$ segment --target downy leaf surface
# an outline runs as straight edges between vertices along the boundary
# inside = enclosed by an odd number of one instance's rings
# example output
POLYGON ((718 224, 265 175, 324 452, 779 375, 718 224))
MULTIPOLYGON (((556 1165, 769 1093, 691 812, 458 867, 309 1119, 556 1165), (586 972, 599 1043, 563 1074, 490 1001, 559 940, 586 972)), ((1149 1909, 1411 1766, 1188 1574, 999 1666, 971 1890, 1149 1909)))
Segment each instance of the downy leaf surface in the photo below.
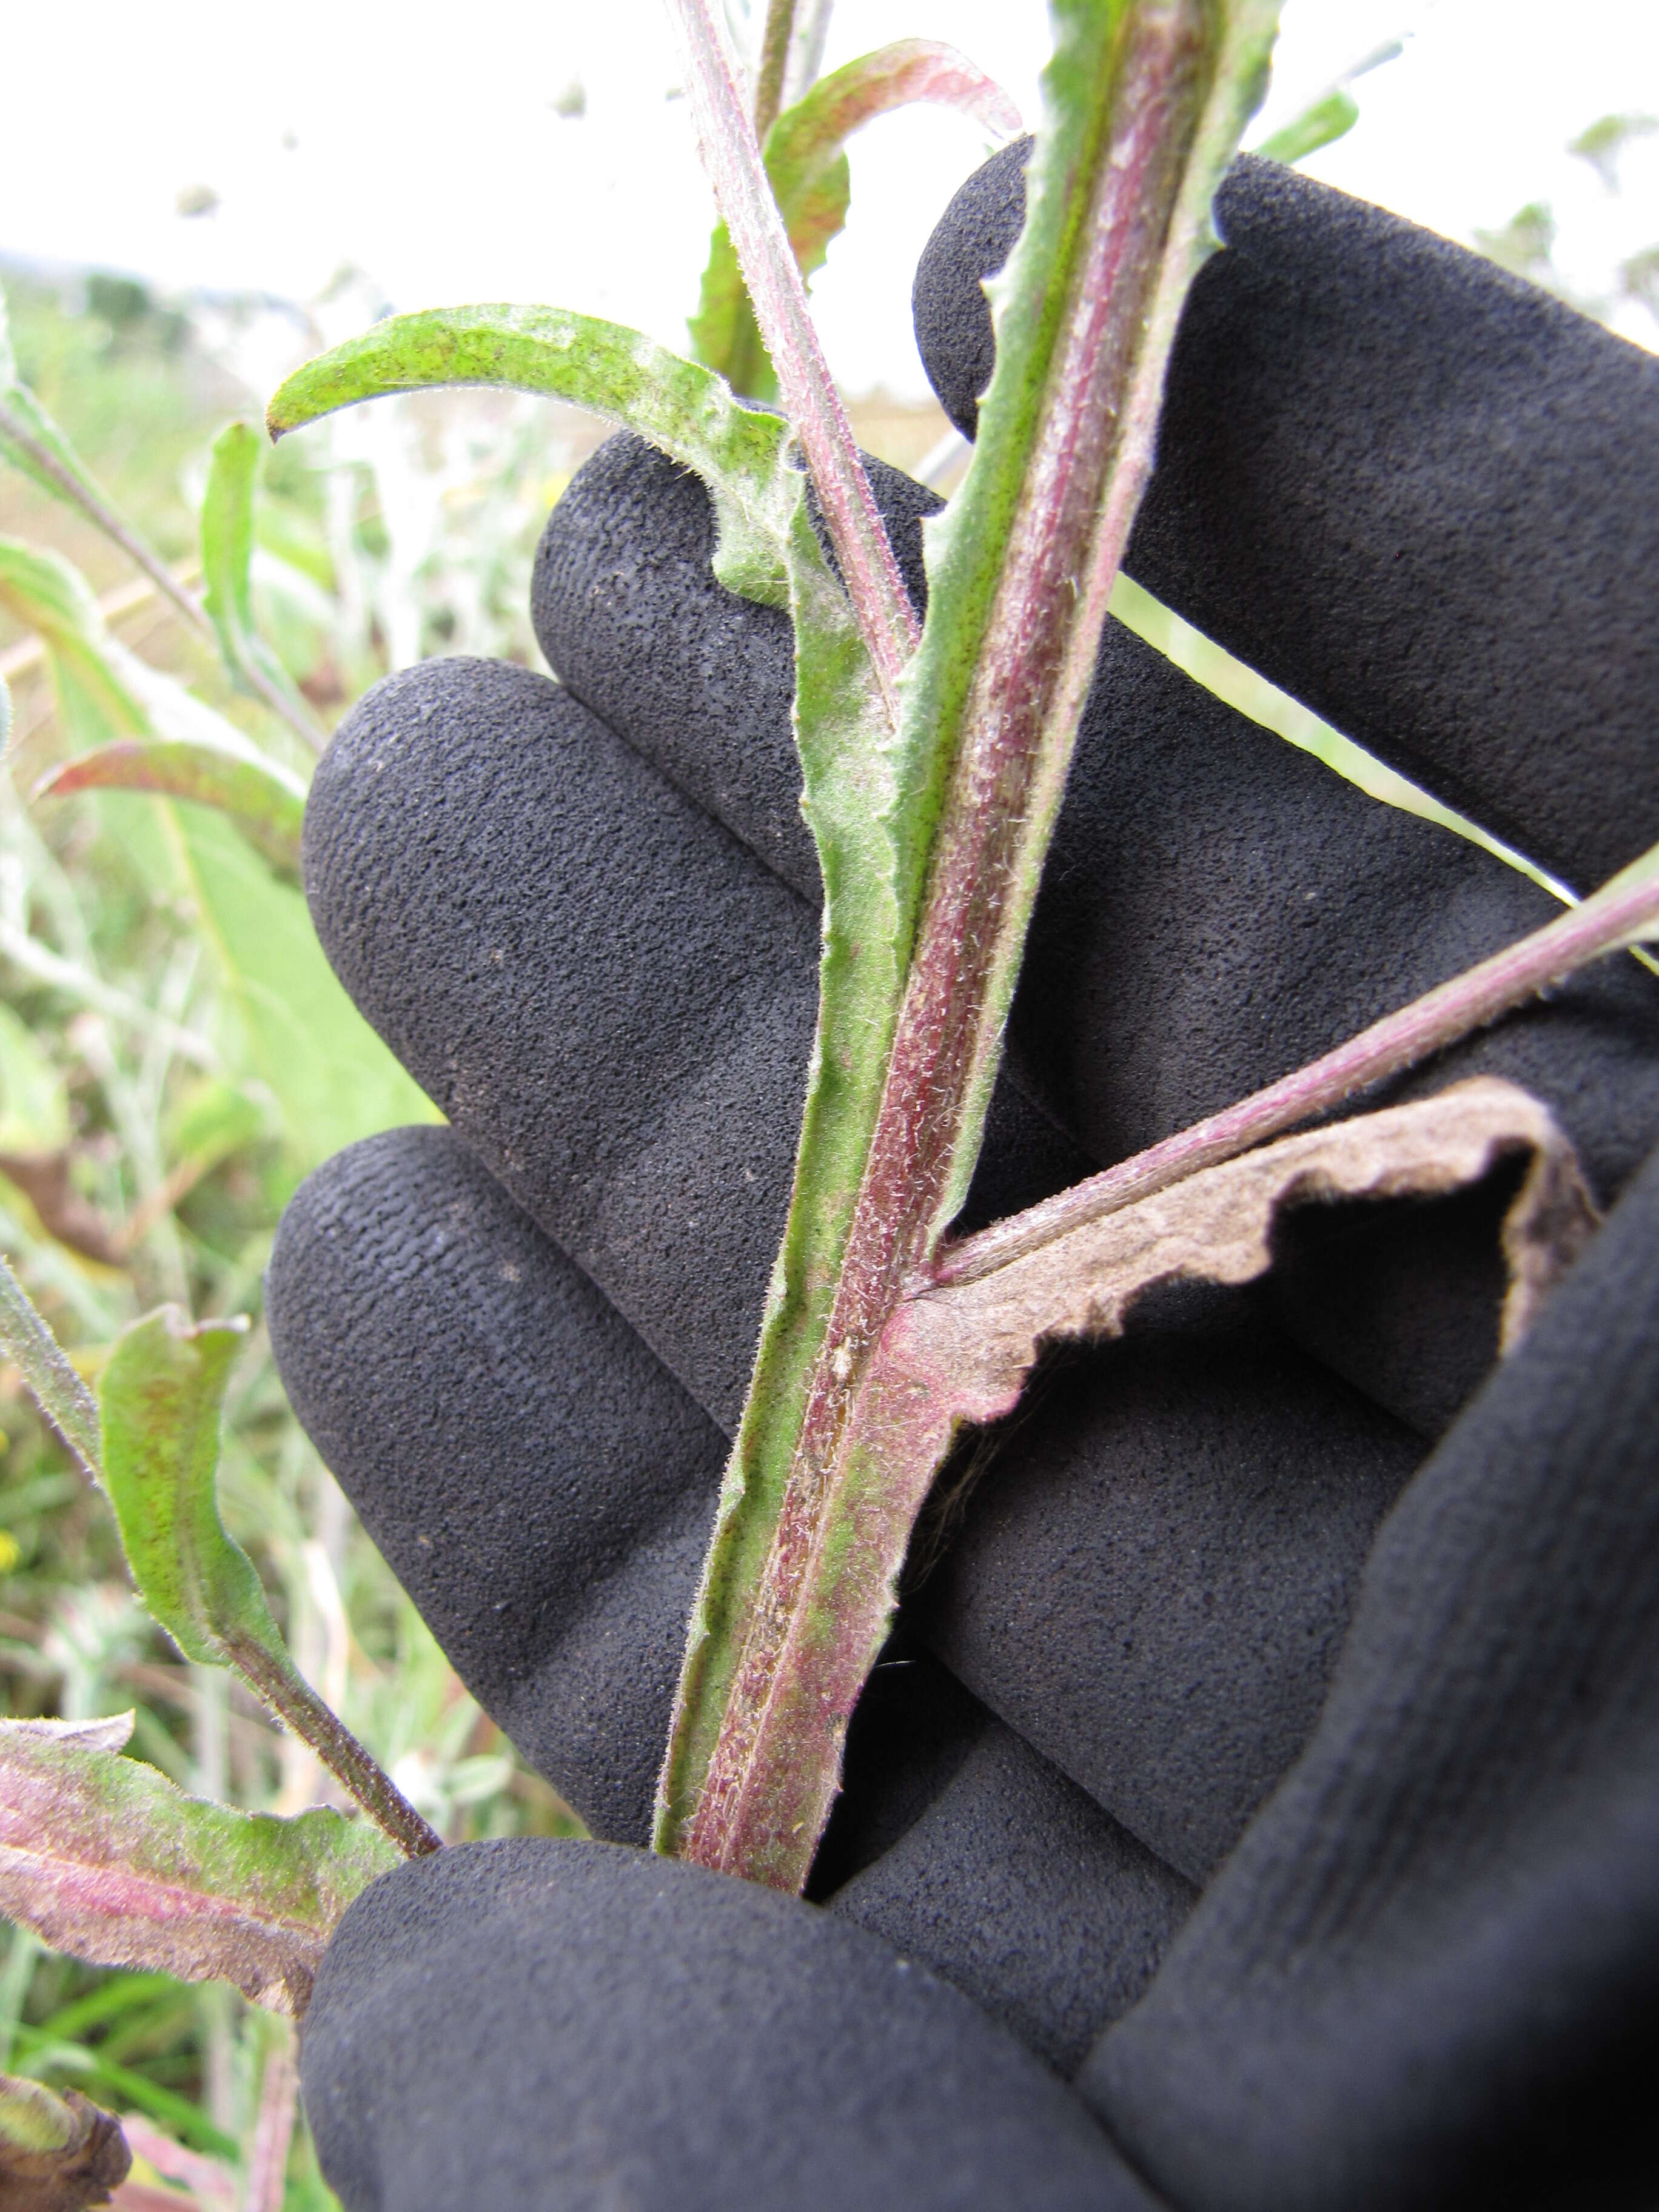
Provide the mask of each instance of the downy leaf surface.
POLYGON ((281 2013, 303 2014, 327 1938, 348 1905, 371 1881, 401 1862, 396 1848, 368 1825, 319 1808, 292 1819, 244 1812, 187 1796, 156 1770, 120 1754, 132 1723, 129 1715, 94 1723, 0 1720, 0 1912, 33 1930, 51 1948, 95 1965, 158 1970, 185 1981, 228 1980, 251 2000, 281 2013))

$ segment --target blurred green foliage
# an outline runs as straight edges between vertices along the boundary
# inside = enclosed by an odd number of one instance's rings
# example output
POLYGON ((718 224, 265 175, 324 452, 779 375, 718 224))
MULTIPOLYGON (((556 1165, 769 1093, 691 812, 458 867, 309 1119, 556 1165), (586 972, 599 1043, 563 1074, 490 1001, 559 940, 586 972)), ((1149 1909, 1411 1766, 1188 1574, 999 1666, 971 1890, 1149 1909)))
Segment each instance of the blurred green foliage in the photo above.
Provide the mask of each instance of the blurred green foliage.
MULTIPOLYGON (((463 1690, 290 1414, 259 1322, 262 1273, 279 1211, 301 1175, 346 1141, 433 1111, 356 1014, 328 970, 300 898, 219 814, 121 791, 31 801, 52 767, 121 732, 105 695, 42 649, 12 600, 0 648, 15 713, 0 805, 0 1247, 88 1381, 123 1325, 166 1298, 201 1316, 247 1313, 255 1323, 231 1376, 220 1489, 226 1523, 255 1562, 295 1661, 431 1821, 450 1838, 559 1832, 568 1815, 463 1690)), ((418 408, 367 434, 301 441, 266 461, 256 514, 254 613, 314 711, 328 721, 388 665, 448 645, 527 659, 526 580, 538 528, 569 468, 544 415, 486 405, 468 414, 418 408)), ((0 1371, 0 1711, 78 1717, 137 1708, 134 1750, 189 1789, 249 1807, 290 1811, 334 1795, 316 1762, 222 1672, 185 1663, 133 1598, 111 1517, 39 1416, 14 1370, 0 1371)), ((18 368, 109 494, 187 583, 195 577, 196 516, 211 443, 228 415, 258 411, 229 364, 258 314, 216 309, 212 329, 123 278, 53 286, 13 274, 6 283, 18 368)), ((235 2172, 246 2154, 278 2025, 224 1990, 80 1966, 0 1923, 0 2068, 76 2088, 235 2172)), ((88 522, 10 470, 0 469, 0 535, 63 556, 84 574, 146 716, 210 707, 287 770, 309 773, 306 749, 258 701, 239 692, 208 645, 88 522), (185 689, 151 696, 158 674, 185 689)), ((329 2203, 301 2128, 290 2160, 287 2212, 329 2203)))

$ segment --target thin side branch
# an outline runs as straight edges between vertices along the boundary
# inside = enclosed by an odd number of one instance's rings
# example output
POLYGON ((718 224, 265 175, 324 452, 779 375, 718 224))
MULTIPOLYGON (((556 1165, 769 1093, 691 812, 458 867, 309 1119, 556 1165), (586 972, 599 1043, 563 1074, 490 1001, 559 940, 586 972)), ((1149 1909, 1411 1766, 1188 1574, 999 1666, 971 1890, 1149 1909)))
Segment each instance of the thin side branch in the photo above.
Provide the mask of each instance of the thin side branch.
POLYGON ((305 1742, 382 1831, 410 1858, 442 1850, 442 1838, 416 1810, 364 1747, 326 1704, 297 1674, 284 1673, 252 1638, 227 1639, 227 1656, 260 1698, 305 1742))
POLYGON ((1614 895, 1599 895, 1285 1078, 1025 1212, 945 1249, 915 1287, 959 1285, 976 1281, 1059 1237, 1248 1150, 1463 1039, 1659 922, 1659 879, 1649 878, 1614 895))
MULTIPOLYGON (((217 647, 216 633, 199 600, 181 584, 168 568, 100 496, 58 459, 11 410, 0 404, 0 438, 27 454, 30 463, 127 556, 198 634, 217 647)), ((301 708, 296 707, 260 669, 252 668, 238 672, 270 710, 277 714, 313 751, 320 750, 326 738, 319 727, 301 708)))
POLYGON ((763 144, 781 109, 793 30, 795 0, 769 0, 761 47, 754 94, 753 127, 757 143, 763 144))
POLYGON ((32 466, 42 473, 106 536, 115 542, 197 631, 212 641, 212 628, 198 601, 179 584, 167 567, 107 504, 59 460, 9 410, 0 404, 0 436, 26 453, 32 466))
POLYGON ((705 167, 738 255, 760 330, 777 374, 787 413, 801 444, 847 590, 878 677, 890 719, 896 724, 898 681, 920 639, 920 629, 811 319, 804 284, 765 173, 759 143, 741 96, 736 59, 709 0, 672 0, 705 167))
POLYGON ((99 1478, 100 1441, 98 1408, 93 1395, 65 1356, 8 1264, 0 1258, 0 1351, 18 1367, 27 1389, 91 1480, 99 1478))

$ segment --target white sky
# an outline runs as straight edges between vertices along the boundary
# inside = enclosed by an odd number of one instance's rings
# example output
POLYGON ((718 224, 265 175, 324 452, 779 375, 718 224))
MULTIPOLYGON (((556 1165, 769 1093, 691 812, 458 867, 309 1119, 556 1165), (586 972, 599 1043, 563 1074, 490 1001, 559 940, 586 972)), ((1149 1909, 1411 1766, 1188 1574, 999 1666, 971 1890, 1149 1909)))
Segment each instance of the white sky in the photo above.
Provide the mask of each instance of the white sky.
MULTIPOLYGON (((483 299, 541 299, 635 323, 680 346, 712 216, 684 100, 665 98, 679 73, 659 0, 471 0, 389 8, 362 0, 289 0, 276 11, 217 0, 59 0, 55 7, 8 10, 0 123, 0 253, 131 270, 175 289, 258 289, 307 300, 351 262, 399 309, 483 299), (185 221, 174 211, 179 191, 201 184, 220 195, 215 215, 185 221), (562 120, 552 104, 574 78, 586 90, 586 116, 562 120)), ((1565 143, 1607 112, 1659 112, 1659 0, 1288 0, 1273 94, 1252 136, 1260 137, 1389 37, 1406 37, 1405 55, 1359 82, 1360 124, 1309 169, 1455 238, 1501 225, 1526 201, 1550 200, 1560 225, 1557 263, 1583 291, 1607 291, 1617 261, 1659 239, 1659 135, 1632 149, 1616 199, 1565 143)), ((874 124, 854 147, 854 217, 814 295, 831 363, 848 390, 925 391, 908 328, 908 283, 917 254, 952 190, 988 150, 981 131, 954 115, 917 110, 874 124)), ((1032 122, 1048 29, 1041 0, 838 0, 827 66, 902 34, 949 38, 999 78, 1032 122)), ((1652 321, 1630 313, 1622 326, 1645 343, 1659 341, 1652 321)))

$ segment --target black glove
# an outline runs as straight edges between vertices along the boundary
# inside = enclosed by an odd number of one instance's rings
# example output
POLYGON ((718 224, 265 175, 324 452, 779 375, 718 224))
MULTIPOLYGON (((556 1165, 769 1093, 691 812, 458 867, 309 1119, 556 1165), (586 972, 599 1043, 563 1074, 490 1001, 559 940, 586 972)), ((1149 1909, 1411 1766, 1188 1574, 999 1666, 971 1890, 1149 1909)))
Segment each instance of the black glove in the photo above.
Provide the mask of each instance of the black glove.
MULTIPOLYGON (((629 1851, 568 1844, 472 1845, 388 1876, 353 1908, 325 1961, 302 2045, 306 2097, 325 2168, 350 2209, 557 2204, 1378 2206, 1638 2201, 1659 2166, 1638 2101, 1640 2042, 1659 2021, 1659 986, 1620 958, 1394 1087, 1429 1091, 1478 1069, 1511 1075, 1557 1110, 1614 1216, 1526 1342, 1431 1451, 1492 1363, 1503 1176, 1447 1203, 1301 1216, 1267 1287, 1158 1301, 1127 1336, 1050 1370, 973 1486, 924 1530, 896 1638, 861 1702, 807 1906, 629 1851)), ((641 1844, 690 1602, 783 1213, 815 1001, 817 879, 788 736, 787 623, 718 588, 702 487, 623 437, 589 462, 550 518, 535 576, 537 633, 566 687, 490 662, 434 662, 377 686, 330 746, 307 809, 307 886, 323 944, 356 1001, 451 1121, 357 1146, 310 1178, 285 1216, 270 1272, 271 1337, 295 1409, 471 1690, 605 1838, 641 1844)), ((1160 461, 1127 565, 1189 618, 1534 857, 1588 886, 1659 838, 1651 602, 1659 562, 1659 365, 1457 250, 1264 163, 1241 162, 1219 204, 1228 248, 1200 276, 1176 349, 1160 461)), ((969 1218, 1008 1212, 1266 1082, 1551 915, 1549 897, 1474 845, 1367 799, 1109 626, 1032 933, 969 1218)), ((930 375, 965 428, 990 362, 981 294, 1021 219, 1018 149, 964 186, 922 263, 916 317, 930 375)), ((928 493, 872 470, 913 592, 928 493)))

